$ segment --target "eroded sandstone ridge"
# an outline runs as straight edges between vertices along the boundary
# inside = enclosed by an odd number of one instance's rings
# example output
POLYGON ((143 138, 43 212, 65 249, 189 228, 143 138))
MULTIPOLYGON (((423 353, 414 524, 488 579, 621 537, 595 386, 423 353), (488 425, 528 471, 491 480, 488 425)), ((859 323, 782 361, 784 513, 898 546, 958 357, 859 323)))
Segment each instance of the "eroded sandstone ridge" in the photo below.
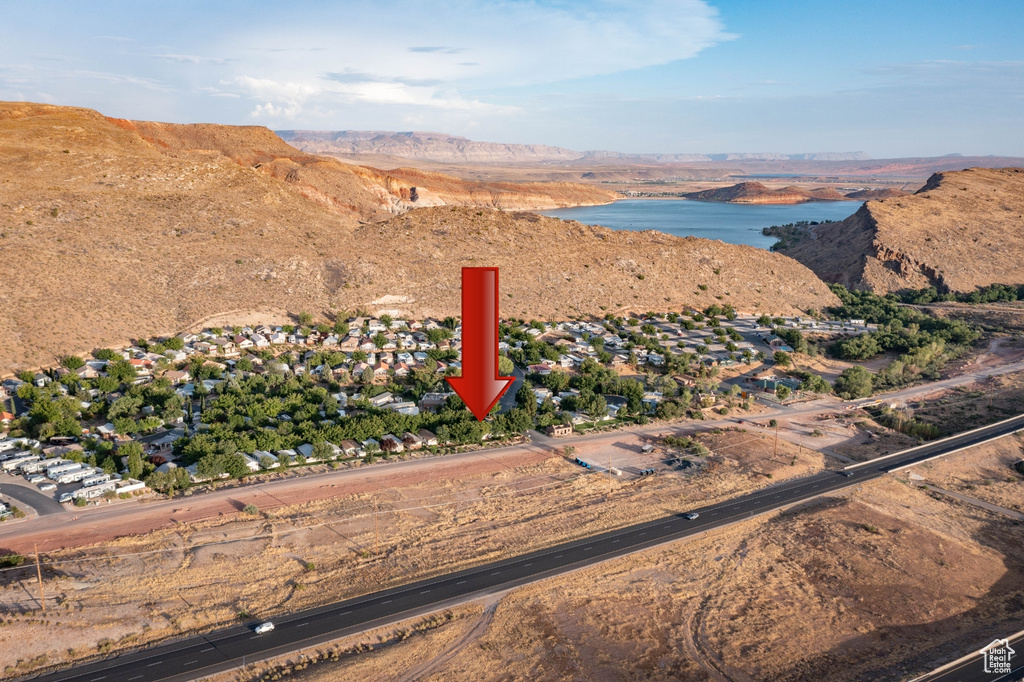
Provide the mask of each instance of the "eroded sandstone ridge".
POLYGON ((806 264, 824 280, 879 293, 934 286, 941 291, 967 292, 992 283, 1018 284, 1024 282, 1024 168, 973 168, 961 171, 937 173, 914 195, 867 202, 857 213, 843 221, 815 226, 810 233, 813 238, 781 252, 806 264))

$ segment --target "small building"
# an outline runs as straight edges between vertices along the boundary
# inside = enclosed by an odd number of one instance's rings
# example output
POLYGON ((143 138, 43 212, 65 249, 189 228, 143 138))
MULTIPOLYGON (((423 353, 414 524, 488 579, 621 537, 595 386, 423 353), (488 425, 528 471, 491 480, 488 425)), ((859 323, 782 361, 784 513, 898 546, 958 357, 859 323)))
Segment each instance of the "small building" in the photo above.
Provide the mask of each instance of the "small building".
POLYGON ((569 435, 573 432, 573 428, 571 424, 560 424, 556 425, 551 425, 546 428, 546 434, 551 437, 560 437, 569 435))

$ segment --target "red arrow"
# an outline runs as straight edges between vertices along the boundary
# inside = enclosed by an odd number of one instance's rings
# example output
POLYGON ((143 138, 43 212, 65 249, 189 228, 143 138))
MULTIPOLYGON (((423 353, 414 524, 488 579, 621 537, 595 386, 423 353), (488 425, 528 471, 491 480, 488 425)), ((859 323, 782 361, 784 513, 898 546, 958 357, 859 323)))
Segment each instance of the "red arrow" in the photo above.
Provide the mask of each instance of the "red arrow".
POLYGON ((498 267, 462 267, 462 376, 446 378, 454 391, 459 395, 476 418, 482 421, 514 381, 514 377, 498 377, 498 267))

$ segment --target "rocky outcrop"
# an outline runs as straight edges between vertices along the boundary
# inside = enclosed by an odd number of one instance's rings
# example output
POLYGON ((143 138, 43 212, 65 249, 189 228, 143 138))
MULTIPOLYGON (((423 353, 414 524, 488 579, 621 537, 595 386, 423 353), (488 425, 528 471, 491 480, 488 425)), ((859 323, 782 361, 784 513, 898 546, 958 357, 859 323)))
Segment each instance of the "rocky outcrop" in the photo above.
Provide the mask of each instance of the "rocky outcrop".
POLYGON ((772 189, 758 182, 744 182, 732 186, 687 193, 682 196, 690 200, 750 204, 794 204, 815 201, 842 201, 848 198, 831 188, 822 188, 807 190, 794 186, 772 189))
POLYGON ((862 200, 881 199, 907 196, 909 193, 900 189, 894 188, 884 188, 882 189, 867 189, 850 192, 845 195, 848 199, 862 200))
POLYGON ((821 225, 812 229, 813 239, 783 251, 813 269, 822 279, 880 293, 933 286, 942 291, 967 292, 993 283, 1016 284, 1024 282, 1024 173, 1024 168, 989 169, 973 168, 968 170, 934 174, 917 194, 867 202, 853 216, 841 222, 821 225))

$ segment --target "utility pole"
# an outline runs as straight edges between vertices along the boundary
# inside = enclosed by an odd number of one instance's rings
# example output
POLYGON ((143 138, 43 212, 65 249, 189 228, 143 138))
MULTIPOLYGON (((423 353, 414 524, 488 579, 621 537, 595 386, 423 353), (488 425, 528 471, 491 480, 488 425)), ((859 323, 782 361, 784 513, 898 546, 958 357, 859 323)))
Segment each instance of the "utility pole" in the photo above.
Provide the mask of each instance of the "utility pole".
POLYGON ((378 511, 377 500, 375 497, 374 502, 374 521, 375 543, 375 556, 379 556, 379 540, 378 517, 378 511))
POLYGON ((41 567, 39 559, 38 548, 37 544, 34 543, 35 558, 36 562, 40 594, 40 602, 43 614, 45 614, 46 610, 45 603, 45 599, 43 582, 41 574, 41 567))
POLYGON ((777 450, 779 434, 779 426, 777 422, 776 428, 774 445, 773 458, 777 457, 777 450))

